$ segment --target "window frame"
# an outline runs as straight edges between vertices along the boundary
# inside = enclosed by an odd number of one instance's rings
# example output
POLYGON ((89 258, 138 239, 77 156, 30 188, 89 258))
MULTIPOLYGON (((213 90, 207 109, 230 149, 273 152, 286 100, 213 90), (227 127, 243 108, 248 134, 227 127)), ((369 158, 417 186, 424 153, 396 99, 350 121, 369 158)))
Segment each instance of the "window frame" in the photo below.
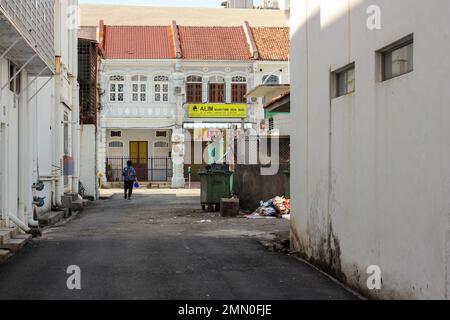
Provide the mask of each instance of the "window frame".
POLYGON ((202 103, 203 101, 203 77, 195 75, 191 75, 186 78, 186 102, 189 103, 202 103))
POLYGON ((217 76, 211 76, 208 82, 208 102, 211 103, 226 103, 226 82, 224 77, 219 75, 217 76))
POLYGON ((262 84, 267 85, 277 85, 281 84, 280 81, 280 77, 276 75, 272 74, 271 75, 267 74, 262 77, 262 84), (275 81, 271 81, 271 79, 276 79, 276 83, 275 81))
POLYGON ((21 84, 22 72, 19 73, 14 80, 11 80, 14 75, 18 72, 19 68, 18 66, 11 61, 9 61, 8 72, 9 90, 17 95, 19 95, 21 91, 21 84))
POLYGON ((109 102, 117 103, 121 103, 125 102, 126 86, 125 76, 118 74, 114 74, 116 75, 112 75, 109 77, 108 94, 108 98, 109 102), (123 84, 123 90, 119 92, 119 86, 123 84), (119 77, 123 80, 114 80, 112 79, 116 77, 119 77), (122 100, 119 100, 119 95, 122 94, 122 100), (115 86, 115 90, 111 90, 113 85, 115 86), (114 99, 112 99, 112 95, 114 95, 114 99))
POLYGON ((331 73, 332 85, 332 98, 337 98, 349 95, 355 93, 356 89, 356 66, 355 61, 343 67, 336 70, 331 73), (348 75, 350 71, 353 71, 353 88, 349 90, 349 85, 350 83, 348 79, 348 75), (340 77, 345 75, 345 81, 344 79, 345 87, 345 91, 340 92, 340 77))
POLYGON ((231 102, 234 103, 247 103, 247 100, 245 96, 247 94, 248 86, 248 81, 247 77, 243 76, 234 76, 232 77, 231 86, 231 102), (243 94, 241 93, 244 92, 243 94))
POLYGON ((140 74, 136 74, 138 75, 133 75, 131 78, 131 101, 134 103, 146 103, 148 100, 148 76, 140 74), (135 95, 137 95, 137 100, 133 100, 135 95), (137 84, 137 91, 134 90, 134 86, 136 86, 137 84), (138 80, 134 80, 132 79, 138 76, 138 80), (142 95, 144 95, 144 100, 142 100, 142 95), (144 85, 145 90, 142 90, 142 89, 144 85))
POLYGON ((153 77, 154 85, 154 101, 160 103, 169 103, 170 101, 170 80, 169 76, 165 75, 157 75, 153 77), (165 95, 167 95, 167 100, 163 100, 165 95), (167 86, 167 90, 164 90, 164 86, 167 86), (161 89, 157 90, 157 86, 161 86, 159 88, 161 89), (158 100, 157 95, 159 95, 159 99, 158 100), (164 80, 159 80, 162 79, 164 80))
MULTIPOLYGON (((414 71, 414 33, 407 36, 380 50, 377 53, 380 57, 381 66, 380 67, 381 82, 389 81, 390 80, 410 73, 414 71), (408 47, 408 46, 412 46, 412 53, 410 58, 412 60, 407 62, 411 62, 409 70, 405 72, 394 75, 391 69, 391 75, 389 76, 386 75, 386 71, 387 55, 391 54, 400 49, 408 47)), ((393 62, 391 59, 391 68, 392 69, 393 62)))
POLYGON ((164 130, 157 130, 155 133, 155 137, 158 138, 167 138, 168 136, 168 132, 164 130))
POLYGON ((108 148, 117 148, 115 149, 122 148, 123 150, 124 146, 124 143, 121 141, 110 141, 108 144, 108 148), (114 146, 111 144, 121 144, 118 146, 114 146))

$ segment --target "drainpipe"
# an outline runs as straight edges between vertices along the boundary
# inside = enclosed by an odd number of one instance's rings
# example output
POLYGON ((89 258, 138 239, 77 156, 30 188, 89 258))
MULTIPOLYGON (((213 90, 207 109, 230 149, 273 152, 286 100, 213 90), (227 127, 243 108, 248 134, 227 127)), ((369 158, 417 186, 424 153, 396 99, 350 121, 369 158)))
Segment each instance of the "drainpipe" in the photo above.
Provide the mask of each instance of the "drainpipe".
POLYGON ((31 231, 31 229, 24 223, 14 215, 10 213, 8 215, 10 221, 11 221, 16 225, 23 231, 27 233, 31 231))

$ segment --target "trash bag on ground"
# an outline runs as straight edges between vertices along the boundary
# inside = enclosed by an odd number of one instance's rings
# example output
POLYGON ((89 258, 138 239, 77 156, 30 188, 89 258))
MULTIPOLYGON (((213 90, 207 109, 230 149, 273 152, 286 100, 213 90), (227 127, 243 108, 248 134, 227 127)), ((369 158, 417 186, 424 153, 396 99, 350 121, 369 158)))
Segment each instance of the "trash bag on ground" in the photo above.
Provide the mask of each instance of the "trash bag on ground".
POLYGON ((245 217, 253 219, 264 218, 282 218, 290 215, 291 208, 291 204, 290 199, 286 199, 285 197, 278 197, 278 196, 274 198, 267 201, 260 201, 260 207, 252 214, 245 217))

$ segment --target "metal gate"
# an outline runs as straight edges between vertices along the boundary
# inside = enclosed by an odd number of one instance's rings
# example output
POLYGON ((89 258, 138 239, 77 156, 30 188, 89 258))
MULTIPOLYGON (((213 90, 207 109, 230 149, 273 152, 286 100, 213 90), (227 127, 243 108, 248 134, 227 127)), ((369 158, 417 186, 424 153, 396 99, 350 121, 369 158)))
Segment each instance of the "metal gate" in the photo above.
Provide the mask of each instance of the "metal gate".
MULTIPOLYGON (((145 159, 148 161, 142 161, 139 163, 146 163, 146 166, 140 165, 136 170, 137 177, 139 181, 162 182, 170 181, 172 177, 173 173, 172 159, 169 157, 153 157, 145 159)), ((123 158, 106 158, 106 174, 108 182, 119 182, 123 181, 122 170, 126 167, 128 159, 134 162, 137 159, 123 158)))

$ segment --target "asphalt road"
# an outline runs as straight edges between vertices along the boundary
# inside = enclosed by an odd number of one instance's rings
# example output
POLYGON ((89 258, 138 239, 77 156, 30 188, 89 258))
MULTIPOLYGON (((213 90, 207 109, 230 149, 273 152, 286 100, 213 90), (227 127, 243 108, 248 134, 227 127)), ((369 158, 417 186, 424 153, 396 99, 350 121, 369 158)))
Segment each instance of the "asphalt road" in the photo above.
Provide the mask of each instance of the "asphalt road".
POLYGON ((211 213, 203 213, 199 208, 198 191, 143 191, 131 201, 124 200, 120 195, 114 195, 111 199, 97 202, 65 224, 45 230, 43 237, 33 241, 0 267, 0 299, 201 299, 355 299, 353 295, 308 265, 289 255, 266 250, 260 243, 260 239, 270 239, 273 232, 287 232, 289 222, 282 220, 271 220, 225 219, 211 213), (65 272, 70 265, 79 266, 81 271, 81 290, 68 290, 66 283, 70 275, 65 272))

